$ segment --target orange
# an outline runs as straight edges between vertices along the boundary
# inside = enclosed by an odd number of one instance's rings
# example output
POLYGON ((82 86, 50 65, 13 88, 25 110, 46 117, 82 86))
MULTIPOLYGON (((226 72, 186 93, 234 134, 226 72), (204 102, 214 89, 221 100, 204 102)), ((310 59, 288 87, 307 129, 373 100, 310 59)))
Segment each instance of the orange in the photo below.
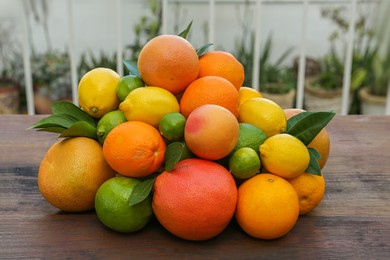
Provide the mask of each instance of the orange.
POLYGON ((192 82, 187 88, 184 92, 182 97, 180 101, 180 109, 182 114, 186 117, 196 108, 202 105, 209 104, 215 104, 224 107, 234 114, 237 118, 239 110, 239 94, 235 87, 227 80, 223 78, 216 76, 207 76, 198 79, 192 82))
POLYGON ((72 212, 77 212, 90 210, 94 208, 94 201, 96 192, 102 183, 115 176, 115 172, 111 169, 104 159, 102 149, 99 143, 92 139, 84 137, 75 137, 61 140, 55 143, 47 152, 40 164, 38 175, 38 184, 40 192, 49 203, 62 210, 72 212))
MULTIPOLYGON (((319 153, 320 153, 321 157, 318 161, 319 164, 321 169, 324 167, 328 159, 330 151, 330 138, 326 128, 323 128, 318 134, 312 141, 312 142, 308 144, 308 147, 316 149, 319 153)), ((292 109, 286 109, 284 110, 287 118, 288 119, 293 116, 302 112, 306 110, 304 110, 295 108, 290 108, 292 109)))
POLYGON ((138 57, 138 67, 142 80, 149 86, 157 86, 165 89, 174 94, 178 94, 184 91, 184 90, 191 82, 197 78, 199 70, 199 61, 197 53, 193 46, 185 39, 179 36, 173 35, 160 35, 147 42, 141 50, 138 57))
POLYGON ((200 69, 199 70, 199 77, 212 76, 219 76, 224 78, 231 82, 235 86, 237 90, 242 86, 245 77, 244 72, 244 67, 231 53, 223 51, 210 51, 199 58, 200 69))
POLYGON ((235 217, 238 223, 243 230, 252 237, 264 239, 275 239, 284 236, 293 228, 297 221, 299 214, 299 203, 297 194, 292 186, 284 179, 272 174, 263 173, 254 176, 241 184, 238 189, 238 197, 235 217))
POLYGON ((104 156, 109 165, 116 171, 121 174, 130 177, 145 177, 155 172, 163 163, 166 146, 164 141, 158 130, 149 124, 139 121, 128 121, 117 126, 111 130, 107 136, 103 145, 103 150, 104 156))
POLYGON ((325 191, 325 180, 323 175, 319 176, 307 173, 304 173, 298 177, 288 180, 298 194, 299 202, 299 207, 300 215, 303 215, 311 211, 320 204, 323 198, 325 191))
POLYGON ((203 105, 195 109, 188 117, 184 129, 184 138, 187 145, 191 152, 204 159, 217 160, 226 156, 236 147, 238 140, 240 131, 238 122, 235 116, 228 110, 221 106, 210 104, 203 105))
POLYGON ((226 228, 234 214, 237 198, 237 189, 234 179, 227 169, 215 162, 196 158, 191 158, 183 160, 176 164, 173 170, 169 172, 165 171, 156 178, 152 203, 154 213, 158 221, 171 233, 178 237, 188 240, 200 241, 209 239, 218 235, 226 228))

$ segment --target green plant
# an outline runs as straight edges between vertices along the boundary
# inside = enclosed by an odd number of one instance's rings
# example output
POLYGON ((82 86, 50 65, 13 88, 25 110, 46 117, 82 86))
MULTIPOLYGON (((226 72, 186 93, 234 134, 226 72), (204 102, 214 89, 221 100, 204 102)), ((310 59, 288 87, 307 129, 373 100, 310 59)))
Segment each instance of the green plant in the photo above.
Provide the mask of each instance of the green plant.
POLYGON ((78 67, 78 75, 80 79, 84 74, 93 69, 98 67, 102 67, 109 68, 115 71, 117 67, 116 54, 116 52, 111 55, 108 54, 102 51, 101 51, 99 56, 95 56, 92 52, 87 53, 83 53, 80 58, 80 61, 78 67))
POLYGON ((5 23, 1 23, 0 26, 0 77, 7 78, 14 78, 15 64, 13 62, 21 56, 20 46, 19 42, 15 38, 15 34, 13 33, 14 29, 11 24, 5 23))

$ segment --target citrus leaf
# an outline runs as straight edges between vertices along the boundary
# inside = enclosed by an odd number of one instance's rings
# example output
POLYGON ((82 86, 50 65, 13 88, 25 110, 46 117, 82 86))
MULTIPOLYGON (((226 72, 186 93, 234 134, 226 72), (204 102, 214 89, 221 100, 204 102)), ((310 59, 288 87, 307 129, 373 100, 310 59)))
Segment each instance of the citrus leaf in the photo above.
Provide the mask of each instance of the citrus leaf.
POLYGON ((68 128, 72 125, 78 120, 73 117, 68 115, 60 114, 62 115, 51 115, 44 118, 40 120, 33 124, 30 128, 39 128, 43 131, 45 131, 45 128, 57 127, 68 128))
POLYGON ((305 111, 294 116, 287 120, 287 129, 286 133, 287 133, 296 137, 300 140, 307 146, 318 134, 331 120, 335 116, 335 112, 309 112, 305 111))
POLYGON ((94 118, 93 118, 84 111, 81 108, 70 102, 62 101, 56 101, 58 102, 53 102, 51 107, 52 111, 53 114, 58 115, 64 114, 69 115, 77 119, 77 121, 85 121, 92 125, 92 126, 96 126, 96 122, 94 118))
POLYGON ((207 44, 206 44, 200 47, 200 48, 196 50, 198 57, 200 57, 206 52, 209 47, 213 45, 213 43, 209 43, 207 44))
POLYGON ((139 72, 137 64, 137 59, 133 59, 135 60, 124 60, 123 62, 127 69, 129 70, 130 74, 130 75, 134 75, 141 79, 140 73, 139 72))
POLYGON ((185 148, 183 143, 179 142, 173 142, 167 146, 165 153, 165 169, 166 171, 170 171, 173 169, 177 162, 179 162, 182 156, 182 154, 185 148))
POLYGON ((186 39, 189 32, 191 28, 193 21, 191 21, 188 25, 185 30, 181 32, 178 36, 182 37, 182 38, 186 39))
POLYGON ((63 137, 86 137, 97 140, 97 132, 96 128, 85 121, 79 121, 77 122, 76 122, 67 129, 61 133, 60 138, 63 137))
POLYGON ((129 197, 129 205, 130 207, 139 203, 143 201, 148 197, 151 192, 153 188, 154 182, 156 178, 156 177, 148 179, 147 179, 135 185, 129 197))
POLYGON ((321 157, 320 153, 315 149, 313 148, 308 148, 308 149, 310 156, 310 162, 308 168, 304 171, 310 174, 312 174, 320 176, 322 175, 321 173, 321 169, 319 164, 318 161, 321 157))

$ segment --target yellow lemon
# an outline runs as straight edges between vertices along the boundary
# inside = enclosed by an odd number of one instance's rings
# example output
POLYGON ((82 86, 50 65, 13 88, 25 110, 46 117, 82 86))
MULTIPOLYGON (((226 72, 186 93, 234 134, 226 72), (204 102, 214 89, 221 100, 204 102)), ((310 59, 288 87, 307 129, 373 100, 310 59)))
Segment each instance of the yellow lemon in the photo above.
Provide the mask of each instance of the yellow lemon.
POLYGON ((180 109, 179 104, 175 96, 171 93, 163 88, 151 86, 146 86, 148 87, 138 88, 129 93, 125 100, 121 103, 119 107, 124 113, 128 121, 141 121, 150 125, 156 128, 159 128, 159 123, 163 116, 169 113, 175 112, 179 112, 180 109))
POLYGON ((305 172, 309 164, 310 160, 310 156, 307 147, 297 138, 291 135, 287 134, 277 134, 265 140, 263 144, 259 147, 260 153, 260 157, 262 164, 265 168, 269 172, 284 178, 288 179, 297 177, 305 172))
POLYGON ((120 80, 120 76, 114 71, 110 69, 106 68, 95 68, 86 73, 81 79, 79 83, 78 90, 78 95, 80 107, 90 115, 96 118, 100 118, 104 115, 109 112, 117 109, 119 105, 119 100, 116 94, 117 86, 120 80))
POLYGON ((261 98, 262 96, 260 92, 252 88, 248 87, 242 86, 239 90, 240 105, 241 105, 246 101, 252 98, 261 98))
POLYGON ((252 98, 241 104, 238 119, 240 123, 248 123, 253 125, 259 128, 269 137, 283 132, 286 130, 287 122, 286 116, 283 109, 279 105, 272 101, 268 99, 264 98, 252 98))

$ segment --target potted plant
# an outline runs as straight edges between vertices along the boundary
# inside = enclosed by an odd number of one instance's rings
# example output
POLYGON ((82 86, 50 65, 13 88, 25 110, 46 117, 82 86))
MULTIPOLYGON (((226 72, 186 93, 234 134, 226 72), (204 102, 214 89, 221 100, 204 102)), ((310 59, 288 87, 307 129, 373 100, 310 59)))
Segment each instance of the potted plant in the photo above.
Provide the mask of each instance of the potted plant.
POLYGON ((14 60, 19 57, 19 46, 17 42, 14 38, 12 32, 12 27, 5 23, 1 23, 0 26, 0 114, 12 114, 19 113, 20 95, 20 89, 18 84, 14 77, 14 71, 15 67, 14 60))
POLYGON ((35 109, 38 114, 46 114, 51 113, 51 104, 53 101, 64 100, 71 100, 72 95, 70 69, 70 61, 67 53, 56 51, 52 51, 41 54, 36 54, 32 56, 31 61, 32 76, 33 80, 34 93, 35 109))
MULTIPOLYGON (((336 8, 326 8, 322 9, 322 16, 329 19, 336 24, 337 28, 330 36, 331 47, 329 53, 323 56, 320 61, 321 67, 321 72, 317 75, 305 78, 305 108, 310 111, 314 111, 333 110, 337 113, 341 113, 343 77, 344 73, 344 64, 345 56, 338 53, 346 54, 346 39, 342 37, 348 34, 348 20, 344 17, 345 7, 341 6, 336 8), (337 51, 341 48, 341 52, 337 51)), ((373 30, 369 27, 367 14, 361 14, 355 23, 356 37, 353 47, 351 83, 350 88, 350 113, 354 114, 360 111, 359 101, 357 97, 358 90, 369 81, 369 72, 372 61, 376 51, 372 46, 373 34, 373 30)))
POLYGON ((379 24, 377 33, 375 34, 376 38, 377 46, 375 50, 375 53, 371 62, 371 69, 369 72, 370 80, 359 92, 359 96, 361 104, 361 112, 364 114, 385 114, 386 100, 387 93, 390 82, 390 34, 388 31, 388 21, 385 15, 390 9, 390 4, 386 1, 387 6, 382 8, 383 12, 379 24))
MULTIPOLYGON (((292 48, 289 48, 282 53, 274 63, 269 60, 272 52, 272 35, 270 35, 265 42, 264 47, 260 56, 259 87, 263 97, 273 100, 283 108, 290 108, 294 105, 296 82, 296 77, 293 69, 282 64, 292 51, 292 48)), ((251 35, 249 49, 246 48, 246 44, 244 39, 238 46, 238 50, 235 55, 237 58, 243 65, 245 69, 245 77, 244 86, 251 86, 253 62, 254 41, 253 32, 251 35)))

